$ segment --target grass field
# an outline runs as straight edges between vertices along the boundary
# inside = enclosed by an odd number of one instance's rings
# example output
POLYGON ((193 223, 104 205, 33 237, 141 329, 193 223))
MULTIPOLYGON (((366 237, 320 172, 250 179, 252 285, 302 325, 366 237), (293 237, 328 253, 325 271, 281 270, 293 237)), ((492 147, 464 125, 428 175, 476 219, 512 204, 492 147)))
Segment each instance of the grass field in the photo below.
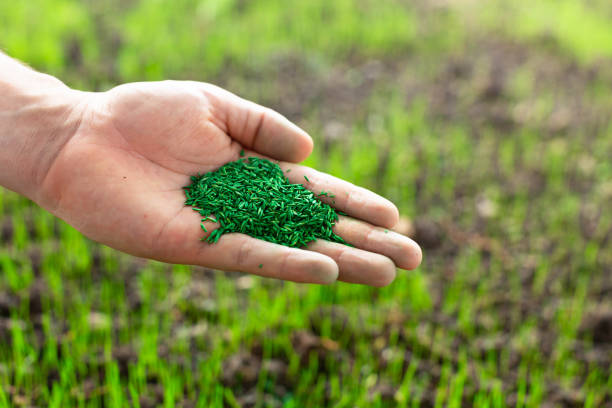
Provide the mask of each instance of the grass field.
POLYGON ((0 189, 0 407, 325 407, 612 407, 612 5, 606 0, 509 1, 307 0, 288 3, 280 0, 109 0, 19 0, 0 2, 0 45, 7 53, 78 88, 102 91, 122 82, 174 78, 211 82, 280 111, 311 133, 317 146, 308 164, 374 190, 396 202, 406 219, 402 228, 424 247, 424 263, 417 271, 400 273, 393 285, 380 289, 339 283, 321 288, 183 266, 171 266, 129 257, 90 241, 72 228, 13 193, 0 189))

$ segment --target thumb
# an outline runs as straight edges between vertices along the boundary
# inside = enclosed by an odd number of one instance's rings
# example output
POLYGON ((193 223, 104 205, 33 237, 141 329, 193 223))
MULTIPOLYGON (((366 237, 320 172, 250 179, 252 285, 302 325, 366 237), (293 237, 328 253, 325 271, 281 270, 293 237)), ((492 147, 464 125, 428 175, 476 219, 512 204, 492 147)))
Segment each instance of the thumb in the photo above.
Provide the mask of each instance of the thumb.
POLYGON ((208 84, 202 84, 204 93, 213 108, 213 114, 221 129, 225 130, 228 135, 245 147, 249 149, 278 160, 293 162, 300 162, 311 154, 313 147, 313 141, 308 134, 276 111, 246 100, 218 87, 208 84))

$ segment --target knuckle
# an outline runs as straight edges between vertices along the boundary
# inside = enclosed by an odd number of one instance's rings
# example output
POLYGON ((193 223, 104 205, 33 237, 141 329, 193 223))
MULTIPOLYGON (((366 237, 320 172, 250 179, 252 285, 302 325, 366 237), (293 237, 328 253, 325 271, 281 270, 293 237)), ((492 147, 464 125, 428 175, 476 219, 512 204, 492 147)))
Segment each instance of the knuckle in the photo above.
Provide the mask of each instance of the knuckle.
POLYGON ((362 241, 362 247, 365 248, 372 248, 374 244, 374 239, 373 235, 376 231, 374 227, 369 226, 368 225, 367 230, 363 236, 362 241))
POLYGON ((253 249, 253 245, 249 241, 245 239, 239 247, 236 253, 236 264, 239 266, 243 266, 247 264, 252 255, 253 249))

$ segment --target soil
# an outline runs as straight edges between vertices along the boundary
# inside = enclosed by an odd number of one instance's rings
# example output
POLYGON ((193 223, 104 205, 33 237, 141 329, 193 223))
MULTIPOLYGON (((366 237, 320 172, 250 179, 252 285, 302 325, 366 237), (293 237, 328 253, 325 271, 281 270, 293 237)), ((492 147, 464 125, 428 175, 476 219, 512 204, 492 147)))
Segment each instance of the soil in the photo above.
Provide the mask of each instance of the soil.
MULTIPOLYGON (((570 268, 560 268, 551 272, 542 292, 533 292, 536 269, 533 259, 526 255, 519 260, 509 254, 509 244, 489 232, 487 203, 480 205, 480 215, 469 223, 461 219, 463 200, 474 195, 477 185, 456 185, 457 203, 450 207, 447 218, 439 218, 427 210, 435 204, 433 197, 416 193, 416 204, 423 216, 410 224, 410 231, 427 253, 427 271, 437 271, 429 280, 434 306, 414 331, 406 329, 407 311, 389 310, 382 331, 373 332, 371 328, 351 317, 341 305, 317 308, 311 315, 305 329, 291 333, 291 345, 300 357, 300 364, 305 367, 314 354, 321 373, 329 372, 329 361, 352 362, 355 358, 354 339, 370 342, 378 358, 372 364, 383 369, 397 352, 404 356, 404 372, 415 357, 420 358, 416 375, 432 378, 431 388, 423 392, 422 407, 434 406, 435 385, 441 377, 444 362, 458 363, 458 350, 466 350, 469 355, 481 357, 507 355, 508 366, 502 379, 510 407, 516 402, 518 368, 525 350, 514 339, 515 330, 528 318, 537 321, 530 341, 538 345, 544 357, 551 360, 557 336, 554 321, 559 291, 576 284, 570 268), (501 274, 489 292, 475 301, 474 334, 462 333, 458 315, 444 311, 443 302, 448 280, 457 272, 452 265, 460 247, 466 245, 480 252, 485 263, 493 258, 508 261, 507 270, 519 271, 520 298, 510 294, 510 274, 501 274), (329 337, 323 336, 322 320, 332 321, 329 337), (433 337, 436 330, 455 336, 433 337)), ((440 62, 441 68, 427 81, 418 84, 407 80, 400 84, 408 100, 416 95, 425 96, 428 102, 428 115, 442 122, 468 122, 476 139, 483 128, 492 128, 504 135, 520 126, 535 129, 549 139, 583 129, 587 136, 604 126, 603 112, 581 98, 593 81, 610 81, 612 66, 603 63, 582 69, 552 50, 549 55, 515 43, 492 38, 474 45, 471 51, 440 62), (535 73, 536 92, 560 89, 554 114, 541 122, 529 116, 529 98, 517 105, 507 80, 512 71, 527 68, 535 73), (466 102, 461 92, 473 89, 475 94, 466 102), (566 85, 562 89, 555 86, 561 81, 566 85)), ((415 62, 408 57, 386 60, 356 60, 347 65, 335 67, 323 78, 299 56, 287 56, 269 71, 241 73, 245 80, 267 79, 275 91, 259 102, 279 109, 290 118, 299 121, 316 105, 326 106, 319 114, 323 129, 325 151, 349 139, 349 123, 367 116, 364 103, 381 84, 392 83, 415 62)), ((261 338, 225 359, 222 366, 222 383, 233 390, 241 407, 254 407, 263 400, 265 406, 281 406, 284 397, 297 385, 289 373, 289 361, 283 354, 263 357, 261 338), (263 368, 273 380, 262 397, 255 392, 258 375, 263 368)), ((586 367, 596 364, 608 371, 612 363, 612 309, 608 302, 612 293, 612 264, 601 265, 606 272, 597 284, 589 287, 587 297, 590 301, 580 326, 580 337, 572 347, 575 357, 586 367)), ((215 324, 219 318, 213 272, 197 268, 188 288, 177 303, 173 334, 195 338, 207 337, 206 324, 215 324)), ((49 288, 41 274, 41 251, 33 246, 28 254, 36 277, 27 293, 0 292, 0 340, 10 341, 11 310, 26 301, 34 323, 45 309, 43 299, 49 288)), ((586 240, 598 240, 601 250, 610 250, 612 230, 601 232, 598 227, 602 211, 590 202, 588 194, 592 188, 592 176, 570 172, 567 181, 572 189, 586 196, 579 218, 581 234, 586 240)), ((135 258, 118 272, 107 271, 94 250, 91 274, 93 280, 116 279, 124 281, 127 304, 131 311, 138 311, 144 304, 136 278, 147 262, 135 258)), ((508 178, 501 170, 496 174, 498 186, 509 196, 527 186, 526 193, 532 202, 548 188, 542 170, 518 162, 516 177, 508 178)), ((545 391, 545 406, 579 407, 586 402, 579 383, 570 388, 552 382, 545 391)), ((117 344, 112 353, 123 377, 138 355, 134 345, 117 344)), ((151 394, 140 398, 141 407, 152 407, 163 402, 163 389, 156 378, 149 378, 151 394)), ((465 406, 469 406, 477 392, 488 385, 479 383, 475 370, 471 368, 464 396, 465 406)), ((395 385, 382 379, 370 391, 391 402, 397 390, 395 385)), ((0 220, 0 246, 11 246, 13 232, 12 219, 0 220)), ((238 303, 250 287, 248 278, 238 274, 228 274, 236 280, 238 303)), ((519 243, 553 253, 558 242, 533 242, 519 243)), ((92 370, 90 380, 82 386, 94 394, 98 374, 92 370)), ((104 352, 93 355, 90 367, 104 367, 104 352)), ((173 339, 161 339, 160 354, 172 358, 168 345, 173 339)), ((522 226, 525 236, 540 226, 533 221, 522 226)), ((467 284, 476 289, 480 277, 475 274, 467 284)), ((523 247, 514 246, 513 253, 527 254, 523 247)), ((184 400, 178 406, 195 406, 195 401, 184 400)), ((612 407, 612 393, 601 405, 612 407)), ((193 361, 177 361, 189 370, 193 361)), ((227 78, 222 77, 216 82, 223 86, 227 78)), ((24 397, 14 394, 13 401, 24 397)), ((34 326, 40 336, 42 328, 34 326)))
MULTIPOLYGON (((434 340, 431 333, 436 330, 461 332, 456 315, 446 315, 442 307, 446 278, 456 273, 450 267, 427 268, 441 270, 441 275, 431 276, 430 289, 435 304, 430 316, 423 316, 423 327, 415 333, 405 331, 402 313, 390 315, 382 333, 368 333, 367 328, 353 326, 341 306, 319 309, 311 318, 310 331, 299 331, 293 334, 292 343, 304 364, 312 353, 318 356, 322 372, 329 358, 351 361, 354 357, 351 338, 368 336, 380 353, 377 363, 384 368, 387 357, 395 352, 402 352, 406 358, 405 371, 414 355, 422 358, 416 373, 440 379, 442 361, 456 361, 458 349, 467 350, 470 355, 480 356, 508 354, 508 370, 502 379, 510 407, 516 402, 517 379, 516 372, 523 357, 523 348, 512 339, 516 330, 526 319, 537 317, 532 341, 539 346, 543 356, 552 359, 558 335, 554 322, 559 282, 563 291, 576 283, 571 268, 561 268, 549 274, 542 293, 533 293, 535 265, 529 256, 518 262, 510 253, 523 253, 530 243, 509 250, 508 243, 489 236, 487 219, 492 210, 485 200, 478 205, 479 217, 468 227, 459 220, 463 205, 461 200, 475 195, 480 177, 467 177, 475 184, 458 185, 455 192, 458 202, 443 219, 429 215, 430 197, 415 197, 424 215, 409 225, 410 234, 425 249, 428 259, 438 259, 436 265, 452 264, 459 248, 467 244, 480 251, 484 259, 498 258, 508 262, 508 271, 519 270, 522 289, 520 298, 509 295, 509 276, 502 276, 489 293, 478 300, 475 315, 475 337, 451 342, 434 340), (332 321, 331 338, 321 338, 320 324, 324 316, 332 321), (390 333, 401 333, 394 349, 388 346, 390 333), (493 328, 496 318, 502 321, 502 333, 493 328)), ((428 101, 428 115, 441 123, 469 123, 475 138, 485 129, 493 129, 502 136, 520 127, 537 131, 546 139, 572 137, 576 134, 595 134, 608 124, 609 106, 595 105, 585 96, 592 85, 602 81, 611 86, 612 63, 601 62, 588 67, 579 67, 551 43, 544 50, 536 44, 532 47, 493 37, 479 41, 464 54, 450 57, 428 82, 415 83, 408 80, 400 84, 408 99, 425 96, 428 101), (518 70, 533 72, 534 96, 517 99, 509 83, 510 74, 518 70), (555 108, 547 118, 540 121, 529 114, 537 93, 553 91, 556 97, 555 108), (463 93, 472 90, 473 96, 467 99, 463 93)), ((262 101, 285 112, 291 118, 299 121, 314 103, 327 107, 318 116, 323 125, 324 151, 329 151, 332 145, 347 142, 351 122, 367 116, 363 103, 381 84, 392 82, 413 63, 410 59, 352 61, 350 66, 338 66, 324 78, 318 78, 298 56, 292 56, 276 66, 272 77, 276 78, 274 98, 262 101)), ((586 367, 597 363, 606 373, 612 363, 612 316, 609 303, 586 313, 580 328, 580 338, 574 346, 577 359, 586 367)), ((612 231, 600 232, 598 227, 603 209, 591 203, 593 178, 572 168, 567 171, 567 187, 585 197, 578 222, 583 239, 599 241, 600 248, 608 247, 612 231)), ((524 161, 517 154, 516 173, 510 178, 499 169, 494 173, 502 190, 509 196, 525 189, 530 201, 537 200, 549 187, 542 169, 524 161)), ((586 397, 577 383, 572 388, 551 382, 545 392, 544 406, 576 407, 584 405, 586 397)), ((243 350, 227 360, 228 377, 243 377, 251 383, 261 362, 252 350, 243 350)), ((591 285, 586 299, 592 299, 591 307, 608 299, 612 291, 610 273, 604 285, 591 285)), ((397 390, 389 383, 382 381, 372 389, 384 399, 391 399, 397 390)), ((472 371, 472 381, 464 396, 465 405, 483 386, 472 371)), ((424 393, 423 406, 433 406, 434 401, 426 400, 436 392, 433 388, 424 393)), ((538 228, 537 223, 524 223, 525 234, 538 228)), ((553 252, 556 242, 547 242, 542 250, 553 252)), ((602 406, 612 406, 612 393, 608 395, 602 406)), ((474 276, 473 288, 477 287, 480 276, 474 276)), ((604 266, 610 272, 610 263, 604 266)))

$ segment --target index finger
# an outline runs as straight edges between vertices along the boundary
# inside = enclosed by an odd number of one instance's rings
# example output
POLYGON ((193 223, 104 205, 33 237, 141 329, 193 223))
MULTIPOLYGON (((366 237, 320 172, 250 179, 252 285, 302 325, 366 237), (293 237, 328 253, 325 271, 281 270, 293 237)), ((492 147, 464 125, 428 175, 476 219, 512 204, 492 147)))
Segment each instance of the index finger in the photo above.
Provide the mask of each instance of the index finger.
POLYGON ((399 220, 399 212, 396 206, 390 201, 371 191, 353 184, 349 182, 305 166, 280 161, 279 165, 291 183, 300 184, 315 193, 320 200, 355 218, 363 220, 375 225, 390 228, 394 227, 399 220))
MULTIPOLYGON (((369 190, 333 176, 316 170, 312 168, 298 164, 273 160, 279 166, 289 181, 294 184, 301 184, 307 189, 311 191, 322 201, 354 218, 366 221, 373 225, 392 229, 399 221, 399 211, 393 203, 385 198, 369 190)), ((235 146, 235 159, 253 157, 258 157, 270 160, 271 158, 252 151, 240 152, 239 146, 235 146)))

